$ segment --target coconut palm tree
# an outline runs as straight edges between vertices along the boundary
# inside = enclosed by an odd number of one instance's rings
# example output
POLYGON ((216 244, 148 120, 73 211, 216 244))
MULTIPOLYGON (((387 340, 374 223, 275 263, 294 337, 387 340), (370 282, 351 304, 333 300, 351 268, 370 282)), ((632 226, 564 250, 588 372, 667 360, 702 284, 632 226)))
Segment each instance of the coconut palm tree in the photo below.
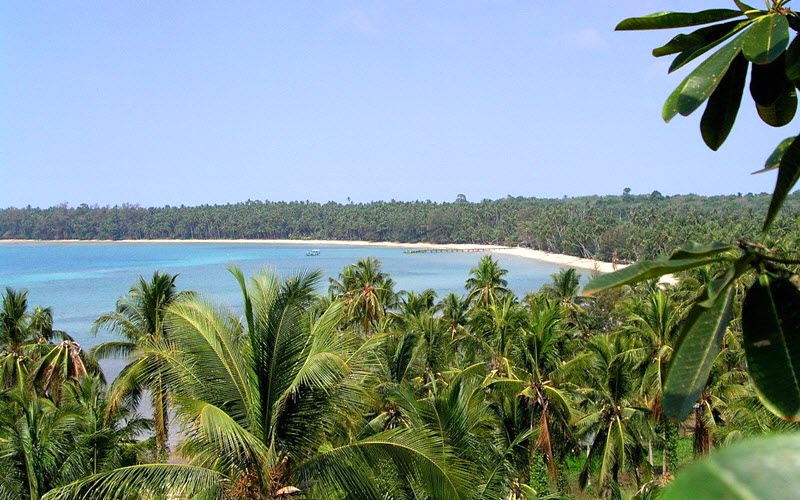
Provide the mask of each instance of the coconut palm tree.
POLYGON ((41 397, 27 388, 16 388, 0 396, 0 470, 0 498, 38 499, 52 489, 97 472, 135 463, 144 457, 143 452, 148 443, 136 442, 137 434, 149 429, 149 421, 138 418, 131 410, 131 405, 125 405, 114 419, 107 419, 103 408, 107 402, 104 381, 97 375, 87 375, 78 380, 68 380, 62 386, 63 396, 59 405, 49 398, 41 397))
POLYGON ((466 282, 465 287, 468 292, 468 300, 473 303, 486 307, 493 303, 498 299, 503 297, 509 293, 508 284, 504 277, 508 272, 507 270, 500 268, 498 261, 494 260, 491 255, 486 255, 480 259, 478 265, 470 270, 470 275, 466 282))
POLYGON ((79 381, 90 374, 105 381, 102 370, 94 357, 82 349, 78 343, 68 337, 54 345, 48 344, 49 351, 43 354, 41 358, 36 364, 31 374, 34 386, 41 395, 46 395, 56 403, 60 402, 64 384, 69 381, 79 381))
POLYGON ((558 465, 570 448, 569 443, 576 443, 572 430, 573 409, 571 404, 574 397, 571 386, 558 378, 557 373, 562 364, 564 334, 562 327, 561 309, 558 302, 545 302, 532 311, 530 323, 512 341, 512 364, 507 377, 490 379, 487 385, 519 407, 513 413, 527 416, 527 422, 519 421, 519 425, 511 428, 516 435, 527 429, 532 437, 527 441, 528 451, 528 463, 533 464, 540 461, 546 465, 552 478, 556 479, 558 465))
MULTIPOLYGON (((619 483, 620 472, 629 469, 633 470, 638 484, 641 478, 639 468, 643 463, 645 456, 642 440, 643 433, 647 428, 648 411, 637 405, 637 379, 635 375, 635 363, 631 361, 628 353, 632 346, 632 341, 619 333, 594 337, 587 345, 589 352, 589 369, 582 374, 588 387, 583 391, 590 403, 587 414, 576 423, 578 432, 588 443, 587 457, 579 477, 579 483, 582 488, 586 487, 594 469, 600 468, 596 477, 598 492, 615 486, 619 483)), ((577 358, 573 361, 584 363, 585 359, 577 358)))
POLYGON ((95 375, 90 375, 63 385, 62 407, 71 409, 81 415, 75 441, 80 442, 85 451, 83 459, 84 475, 94 474, 124 466, 143 463, 152 458, 154 447, 154 439, 140 440, 140 436, 152 431, 153 421, 142 417, 135 411, 135 401, 128 399, 113 413, 105 411, 109 403, 108 388, 102 377, 95 375))
POLYGON ((38 359, 49 350, 51 339, 57 336, 68 338, 64 332, 53 330, 52 311, 48 308, 37 307, 29 313, 27 297, 27 291, 17 291, 6 287, 0 308, 0 374, 0 387, 9 388, 17 384, 22 384, 26 378, 34 361, 38 359))
POLYGON ((493 369, 498 369, 510 355, 511 343, 515 336, 520 335, 520 331, 526 326, 527 316, 524 309, 511 293, 492 302, 488 306, 477 308, 473 313, 472 325, 473 334, 479 337, 489 348, 491 352, 493 369))
POLYGON ((419 293, 411 291, 402 291, 397 294, 399 298, 399 303, 396 311, 393 316, 402 322, 410 320, 413 317, 421 317, 427 313, 432 313, 438 307, 435 303, 437 293, 431 289, 427 289, 419 293))
POLYGON ((464 330, 469 320, 468 316, 469 306, 469 301, 454 293, 449 293, 440 302, 439 307, 442 312, 442 318, 448 323, 448 331, 452 339, 459 336, 464 330))
MULTIPOLYGON (((447 384, 437 385, 422 398, 417 398, 413 391, 403 388, 397 388, 388 395, 388 409, 374 418, 370 425, 377 429, 403 427, 411 429, 423 429, 433 434, 439 446, 453 449, 462 463, 467 464, 473 473, 473 484, 467 498, 483 499, 510 498, 515 489, 519 489, 513 459, 530 433, 525 432, 522 436, 507 443, 506 435, 498 433, 501 423, 487 401, 486 387, 481 383, 486 371, 478 364, 459 373, 447 384)), ((409 484, 396 486, 396 491, 387 491, 387 495, 396 498, 418 498, 409 484)))
POLYGON ((396 301, 396 295, 394 291, 394 282, 387 273, 382 270, 380 261, 373 257, 361 258, 356 264, 345 267, 338 279, 330 278, 330 290, 335 296, 343 298, 348 306, 348 314, 352 321, 360 325, 362 333, 368 337, 372 334, 373 323, 383 317, 386 313, 387 309, 394 306, 396 301))
POLYGON ((377 477, 394 472, 401 482, 412 482, 433 498, 451 498, 465 495, 469 473, 454 457, 450 447, 442 447, 426 429, 398 429, 374 433, 360 417, 371 399, 366 381, 379 370, 375 350, 381 339, 367 340, 353 332, 338 329, 348 309, 344 302, 335 302, 315 321, 307 314, 320 273, 301 274, 283 281, 265 273, 254 278, 248 287, 240 270, 232 269, 242 289, 244 317, 194 297, 173 303, 167 310, 166 321, 171 335, 147 354, 160 357, 165 380, 173 392, 176 412, 183 426, 185 439, 177 449, 186 463, 139 465, 122 468, 77 481, 55 493, 52 498, 122 497, 135 490, 139 496, 226 498, 277 498, 299 493, 313 498, 381 498, 377 477))
POLYGON ((574 268, 562 268, 559 272, 551 275, 552 282, 542 286, 541 290, 549 297, 559 301, 573 301, 578 294, 580 287, 580 276, 574 268))
MULTIPOLYGON (((670 455, 674 454, 675 441, 677 437, 677 426, 666 418, 663 411, 663 392, 664 382, 679 324, 680 310, 667 293, 661 289, 656 288, 648 290, 643 299, 638 296, 631 296, 623 306, 628 323, 622 327, 622 332, 635 340, 637 346, 629 350, 628 355, 637 366, 641 377, 640 392, 644 406, 650 410, 652 419, 657 425, 664 448, 662 464, 662 474, 667 475, 675 464, 670 463, 670 455)), ((652 444, 648 443, 649 462, 653 465, 652 444)))
POLYGON ((165 322, 165 313, 169 305, 188 294, 177 290, 175 283, 178 276, 156 271, 148 282, 143 276, 130 288, 128 295, 119 299, 114 312, 102 316, 95 321, 94 332, 103 328, 121 335, 123 340, 104 342, 94 347, 92 353, 97 358, 118 357, 129 359, 129 363, 124 367, 112 385, 110 392, 111 403, 108 408, 111 413, 120 405, 122 400, 131 396, 137 400, 145 389, 149 391, 153 413, 158 460, 164 460, 169 454, 169 388, 164 380, 162 360, 152 354, 153 348, 169 338, 169 330, 165 322))

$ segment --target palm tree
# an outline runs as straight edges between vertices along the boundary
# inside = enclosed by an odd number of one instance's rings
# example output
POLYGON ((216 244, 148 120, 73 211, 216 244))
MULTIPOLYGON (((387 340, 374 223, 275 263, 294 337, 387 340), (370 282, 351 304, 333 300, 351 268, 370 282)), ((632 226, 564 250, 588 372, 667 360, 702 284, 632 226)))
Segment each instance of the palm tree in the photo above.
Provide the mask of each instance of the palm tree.
MULTIPOLYGON (((678 331, 680 313, 678 307, 664 291, 658 288, 649 290, 643 301, 637 296, 630 297, 623 308, 627 310, 625 315, 628 320, 622 331, 636 341, 638 345, 629 351, 629 356, 638 366, 641 377, 640 393, 645 407, 650 410, 652 419, 656 422, 664 445, 664 451, 662 465, 662 474, 667 475, 675 464, 670 463, 670 455, 674 453, 674 441, 677 437, 677 426, 669 421, 663 413, 663 390, 667 369, 672 352, 672 348, 678 331)), ((649 460, 653 465, 652 445, 648 444, 649 460)))
POLYGON ((169 330, 165 323, 165 310, 180 298, 187 296, 187 292, 178 292, 175 283, 177 276, 156 271, 149 282, 142 277, 132 286, 127 296, 120 298, 117 302, 115 311, 95 320, 94 331, 104 328, 122 335, 123 340, 104 342, 94 347, 92 353, 96 358, 119 357, 130 359, 111 387, 109 411, 113 412, 124 398, 132 396, 137 400, 145 388, 149 391, 152 405, 157 449, 157 459, 164 460, 169 454, 169 389, 164 380, 161 358, 148 353, 156 346, 169 339, 169 330))
POLYGON ((176 411, 183 424, 185 439, 177 449, 187 463, 138 465, 99 474, 62 488, 52 498, 121 497, 133 490, 139 495, 224 498, 274 498, 299 493, 316 498, 328 497, 381 498, 376 477, 394 471, 402 481, 412 481, 434 498, 449 498, 464 495, 470 473, 454 458, 450 447, 441 447, 426 429, 398 429, 375 433, 365 426, 360 416, 371 399, 365 383, 378 370, 375 353, 379 340, 366 340, 353 332, 339 330, 347 305, 336 301, 315 321, 307 313, 320 273, 301 274, 283 281, 266 274, 255 277, 248 288, 240 270, 232 269, 244 294, 244 324, 238 315, 194 297, 171 304, 166 315, 170 337, 146 355, 161 357, 165 380, 173 392, 176 411))
POLYGON ((559 301, 571 301, 577 296, 580 288, 580 276, 574 268, 563 268, 557 273, 551 275, 552 283, 543 285, 541 290, 549 297, 559 301))
MULTIPOLYGON (((469 465, 474 479, 468 498, 483 499, 509 498, 515 487, 514 481, 516 471, 513 465, 514 456, 529 433, 507 442, 504 435, 500 437, 496 431, 502 424, 488 403, 485 386, 481 382, 486 371, 476 366, 461 372, 452 379, 449 384, 436 386, 424 397, 418 399, 411 390, 398 389, 389 394, 389 409, 374 418, 371 424, 378 427, 398 426, 413 429, 422 429, 431 432, 439 446, 453 449, 461 462, 469 465)), ((408 484, 386 494, 396 498, 418 498, 408 484)))
POLYGON ((387 308, 394 306, 396 295, 394 291, 394 282, 387 273, 382 270, 380 261, 373 257, 361 258, 356 264, 345 267, 338 280, 330 278, 330 289, 336 296, 344 298, 348 306, 348 312, 351 319, 359 324, 364 335, 368 337, 372 334, 372 324, 385 315, 387 308))
POLYGON ((413 317, 421 317, 427 313, 433 312, 436 307, 435 300, 437 295, 435 291, 431 289, 427 289, 419 293, 416 292, 402 291, 397 294, 400 299, 396 313, 394 313, 394 317, 400 320, 401 322, 406 321, 413 317))
POLYGON ((469 320, 468 316, 469 306, 469 301, 454 293, 448 293, 442 300, 439 305, 442 312, 442 318, 447 322, 449 335, 453 338, 460 335, 464 330, 469 320))
POLYGON ((57 335, 67 337, 63 332, 53 330, 52 311, 48 308, 36 307, 32 313, 28 311, 27 291, 17 291, 7 287, 2 297, 2 305, 0 309, 0 363, 0 379, 2 383, 0 387, 9 388, 24 381, 31 367, 32 362, 38 359, 49 350, 49 341, 57 335))
MULTIPOLYGON (((599 465, 597 480, 598 491, 615 486, 619 481, 619 474, 627 468, 633 469, 638 484, 640 480, 639 467, 644 461, 644 448, 642 444, 642 434, 647 427, 646 422, 648 412, 637 405, 635 366, 628 353, 632 346, 631 340, 619 334, 596 336, 587 345, 589 351, 588 358, 576 358, 569 363, 586 366, 585 362, 589 360, 588 369, 582 373, 582 377, 590 386, 584 391, 590 404, 589 412, 576 423, 579 435, 588 440, 587 457, 579 477, 580 486, 585 489, 594 468, 599 465)), ((569 367, 561 367, 566 371, 569 367)))
POLYGON ((0 481, 0 496, 7 498, 19 498, 37 500, 50 489, 78 478, 85 472, 80 459, 84 451, 74 438, 79 428, 81 415, 72 408, 60 408, 47 398, 40 397, 22 388, 16 388, 3 395, 0 401, 0 465, 3 471, 0 481))
POLYGON ((473 331, 490 349, 492 357, 492 369, 498 369, 509 356, 511 343, 515 336, 520 335, 521 329, 526 326, 527 319, 525 311, 512 294, 508 294, 501 299, 494 301, 484 308, 478 308, 473 314, 473 331))
POLYGON ((32 373, 33 383, 40 395, 48 395, 56 404, 60 402, 64 384, 69 381, 79 381, 90 374, 105 381, 102 370, 94 357, 82 350, 81 345, 68 337, 57 344, 49 346, 49 351, 44 354, 36 365, 32 373))
POLYGON ((139 436, 152 430, 153 424, 152 420, 143 418, 135 412, 135 401, 129 398, 111 414, 106 409, 109 403, 107 385, 101 376, 89 375, 64 385, 64 393, 61 406, 71 409, 82 416, 76 434, 76 441, 80 442, 85 451, 82 461, 85 475, 94 474, 116 468, 145 462, 151 457, 154 450, 154 442, 152 438, 143 441, 139 440, 139 436))
POLYGON ((497 299, 507 295, 510 291, 507 287, 508 283, 504 278, 508 271, 499 267, 499 263, 493 259, 491 255, 486 255, 480 259, 478 265, 470 270, 470 276, 467 280, 465 286, 469 293, 468 300, 479 304, 484 307, 494 303, 497 299))
POLYGON ((25 388, 16 388, 0 396, 0 468, 4 471, 0 476, 0 498, 38 499, 50 490, 95 473, 122 465, 137 463, 143 456, 142 450, 146 443, 136 442, 139 433, 148 429, 149 422, 138 418, 131 410, 131 405, 125 405, 114 419, 108 420, 104 416, 105 396, 105 384, 99 376, 90 375, 77 380, 69 380, 63 386, 63 397, 60 405, 25 388))
POLYGON ((528 463, 536 463, 537 452, 555 480, 557 474, 557 463, 561 461, 570 448, 568 443, 575 442, 571 427, 573 414, 571 388, 557 377, 557 372, 562 364, 563 342, 562 318, 559 304, 551 302, 533 310, 530 323, 512 342, 512 368, 506 378, 489 379, 488 386, 498 389, 519 406, 514 413, 528 416, 527 427, 517 426, 514 432, 518 435, 525 427, 532 437, 528 441, 528 463))

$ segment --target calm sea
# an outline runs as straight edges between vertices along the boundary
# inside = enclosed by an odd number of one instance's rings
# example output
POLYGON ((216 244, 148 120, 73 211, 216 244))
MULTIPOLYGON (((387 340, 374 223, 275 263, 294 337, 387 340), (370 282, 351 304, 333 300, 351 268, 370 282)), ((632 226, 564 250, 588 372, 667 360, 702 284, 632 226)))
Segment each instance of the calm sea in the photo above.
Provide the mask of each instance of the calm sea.
MULTIPOLYGON (((336 277, 345 265, 355 263, 360 257, 373 256, 378 258, 397 283, 397 289, 419 291, 429 288, 436 290, 440 297, 449 292, 464 293, 464 282, 483 253, 404 254, 400 248, 343 246, 314 246, 320 250, 320 256, 307 257, 305 252, 312 248, 308 244, 286 245, 247 243, 116 243, 94 242, 66 243, 0 243, 0 286, 28 290, 29 307, 46 306, 53 308, 55 328, 66 331, 85 347, 112 339, 113 335, 107 332, 91 333, 91 325, 98 316, 113 311, 117 298, 125 294, 140 274, 148 278, 156 270, 179 274, 176 284, 180 289, 195 290, 206 296, 239 309, 240 292, 234 279, 227 270, 227 265, 236 264, 249 276, 264 268, 271 268, 284 275, 303 269, 321 270, 325 277, 319 292, 326 290, 328 277, 336 277)), ((496 255, 502 266, 509 270, 508 284, 518 294, 537 290, 550 279, 550 274, 558 272, 559 266, 511 256, 496 255)))

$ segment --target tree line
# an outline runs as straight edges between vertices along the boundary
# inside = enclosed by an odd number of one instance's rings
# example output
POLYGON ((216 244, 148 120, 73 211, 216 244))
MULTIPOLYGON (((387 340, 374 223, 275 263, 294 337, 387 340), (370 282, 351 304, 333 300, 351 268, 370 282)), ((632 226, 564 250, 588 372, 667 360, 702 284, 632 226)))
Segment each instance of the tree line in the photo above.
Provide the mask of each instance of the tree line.
POLYGON ((161 272, 139 279, 94 326, 116 332, 119 338, 86 350, 54 327, 50 309, 28 306, 26 292, 6 289, 0 311, 0 469, 0 498, 339 498, 527 499, 599 496, 653 498, 678 470, 719 447, 752 435, 797 430, 800 424, 783 421, 762 405, 747 374, 741 339, 742 285, 735 290, 734 313, 705 386, 687 419, 677 422, 665 417, 663 388, 678 333, 698 290, 707 286, 716 271, 713 265, 684 272, 677 286, 663 287, 654 281, 602 291, 590 298, 579 296, 579 274, 565 268, 540 290, 519 297, 507 288, 507 271, 487 255, 470 271, 462 293, 438 297, 434 290, 398 291, 378 260, 365 257, 329 280, 327 294, 315 295, 321 275, 313 271, 284 278, 266 273, 247 278, 236 268, 230 269, 243 294, 240 311, 233 311, 179 288, 176 276, 161 272), (115 380, 106 382, 97 360, 115 355, 128 363, 115 380), (137 414, 142 397, 149 397, 152 415, 137 414))
MULTIPOLYGON (((30 207, 0 209, 0 239, 65 239, 318 239, 519 245, 546 251, 606 260, 633 261, 654 258, 689 241, 713 241, 756 238, 760 229, 757 219, 769 205, 769 195, 754 194, 707 197, 690 195, 665 197, 656 191, 648 195, 632 195, 627 188, 621 196, 598 196, 558 199, 542 199, 517 197, 469 202, 461 195, 453 204, 424 201, 405 202, 339 203, 249 201, 235 204, 148 208, 128 204, 111 207, 61 205, 44 209, 30 207)), ((800 238, 795 221, 800 217, 800 195, 788 196, 783 212, 774 225, 772 238, 797 242, 800 238)))

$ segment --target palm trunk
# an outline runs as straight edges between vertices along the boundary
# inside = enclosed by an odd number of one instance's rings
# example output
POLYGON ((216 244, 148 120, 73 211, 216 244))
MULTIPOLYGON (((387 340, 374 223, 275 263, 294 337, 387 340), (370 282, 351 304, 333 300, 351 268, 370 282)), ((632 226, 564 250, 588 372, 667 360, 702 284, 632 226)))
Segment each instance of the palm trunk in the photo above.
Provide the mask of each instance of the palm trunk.
POLYGON ((156 460, 160 462, 165 460, 169 457, 168 438, 169 419, 168 412, 168 398, 160 373, 157 377, 156 383, 152 391, 151 399, 154 413, 156 446, 156 460))

